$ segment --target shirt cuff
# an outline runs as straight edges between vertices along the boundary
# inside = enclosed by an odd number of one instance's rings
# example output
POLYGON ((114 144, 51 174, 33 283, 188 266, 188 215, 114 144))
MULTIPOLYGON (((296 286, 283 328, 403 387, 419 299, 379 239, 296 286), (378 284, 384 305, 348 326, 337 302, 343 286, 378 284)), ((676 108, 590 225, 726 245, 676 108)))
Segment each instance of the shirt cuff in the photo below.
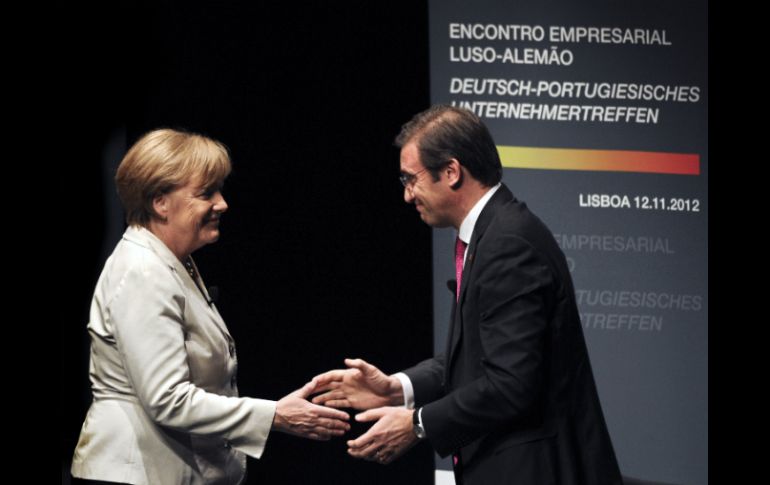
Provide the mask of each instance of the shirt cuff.
POLYGON ((394 374, 394 375, 401 383, 403 390, 404 403, 404 407, 408 409, 413 409, 415 404, 414 397, 414 392, 413 387, 411 381, 407 375, 401 372, 394 374))

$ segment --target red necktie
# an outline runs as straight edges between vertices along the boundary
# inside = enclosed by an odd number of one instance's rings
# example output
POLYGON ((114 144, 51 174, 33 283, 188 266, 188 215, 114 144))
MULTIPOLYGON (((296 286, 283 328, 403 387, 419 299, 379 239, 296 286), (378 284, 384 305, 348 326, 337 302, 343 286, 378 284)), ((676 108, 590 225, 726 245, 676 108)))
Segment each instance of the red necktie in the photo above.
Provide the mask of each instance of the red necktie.
POLYGON ((457 236, 455 250, 456 281, 457 286, 456 289, 456 300, 459 301, 460 292, 464 258, 466 246, 468 245, 457 236))

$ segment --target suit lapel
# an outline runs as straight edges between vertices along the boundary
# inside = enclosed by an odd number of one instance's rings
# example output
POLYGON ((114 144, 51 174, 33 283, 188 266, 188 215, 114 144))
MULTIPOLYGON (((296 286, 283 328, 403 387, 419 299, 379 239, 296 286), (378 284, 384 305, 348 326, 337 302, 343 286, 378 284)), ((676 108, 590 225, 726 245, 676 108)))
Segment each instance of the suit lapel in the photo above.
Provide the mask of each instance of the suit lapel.
POLYGON ((190 258, 195 269, 195 274, 197 278, 197 284, 186 270, 185 273, 188 277, 185 281, 186 286, 192 291, 198 291, 203 297, 206 309, 208 313, 225 336, 228 341, 232 341, 232 337, 230 335, 225 323, 216 309, 213 305, 209 303, 211 300, 208 290, 197 267, 197 265, 192 258, 190 258), (193 285, 189 285, 191 281, 193 285))
POLYGON ((444 380, 448 379, 449 372, 455 352, 461 338, 463 328, 462 321, 462 308, 465 298, 466 290, 470 284, 473 266, 476 259, 476 250, 488 227, 499 209, 513 198, 512 192, 503 184, 488 202, 482 211, 474 226, 463 269, 461 285, 459 292, 459 297, 453 305, 452 320, 449 334, 446 364, 447 370, 444 380))

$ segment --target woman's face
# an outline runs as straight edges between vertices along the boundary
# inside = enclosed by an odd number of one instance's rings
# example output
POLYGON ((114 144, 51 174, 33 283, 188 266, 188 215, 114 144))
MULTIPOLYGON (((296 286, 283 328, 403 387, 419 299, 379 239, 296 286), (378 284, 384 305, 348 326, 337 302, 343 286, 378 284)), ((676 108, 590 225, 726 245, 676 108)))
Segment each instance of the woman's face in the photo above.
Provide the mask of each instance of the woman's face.
POLYGON ((208 186, 202 185, 196 179, 187 184, 165 195, 167 199, 167 206, 166 217, 169 236, 173 239, 172 244, 183 253, 189 254, 203 246, 215 242, 219 237, 219 222, 221 215, 229 208, 221 193, 221 185, 208 186))

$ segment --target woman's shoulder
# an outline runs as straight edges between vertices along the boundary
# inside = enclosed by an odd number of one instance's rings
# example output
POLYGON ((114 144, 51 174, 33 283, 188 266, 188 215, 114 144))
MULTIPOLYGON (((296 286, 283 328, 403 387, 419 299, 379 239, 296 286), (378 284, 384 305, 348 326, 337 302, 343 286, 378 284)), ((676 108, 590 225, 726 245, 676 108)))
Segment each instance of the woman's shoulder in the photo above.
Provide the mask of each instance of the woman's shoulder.
POLYGON ((148 242, 134 239, 129 239, 124 237, 120 242, 112 256, 114 268, 126 272, 136 272, 139 274, 161 276, 172 271, 173 268, 148 242))
POLYGON ((145 244, 141 241, 123 237, 105 265, 100 284, 104 296, 110 301, 121 295, 162 294, 170 296, 183 293, 182 283, 172 263, 168 261, 149 244, 145 244))

